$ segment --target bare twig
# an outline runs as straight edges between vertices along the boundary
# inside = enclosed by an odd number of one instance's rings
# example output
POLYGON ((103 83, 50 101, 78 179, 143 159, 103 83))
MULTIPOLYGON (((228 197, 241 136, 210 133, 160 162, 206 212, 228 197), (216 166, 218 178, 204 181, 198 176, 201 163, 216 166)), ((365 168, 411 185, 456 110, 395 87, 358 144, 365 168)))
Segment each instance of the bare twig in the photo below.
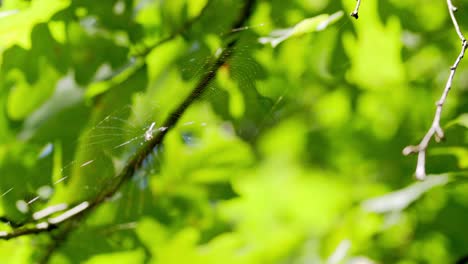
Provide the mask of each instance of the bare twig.
POLYGON ((361 3, 361 0, 357 0, 357 2, 354 10, 350 15, 356 19, 358 19, 359 15, 358 17, 359 8, 361 3))
POLYGON ((426 153, 430 140, 433 136, 437 142, 444 138, 444 133, 440 125, 440 122, 443 106, 451 89, 453 80, 458 66, 465 54, 468 45, 467 41, 461 31, 455 16, 454 12, 458 9, 452 4, 451 0, 447 0, 447 4, 450 16, 457 34, 460 39, 462 46, 460 53, 450 69, 450 74, 446 83, 445 88, 440 98, 436 104, 436 112, 431 127, 418 145, 414 146, 408 146, 403 149, 403 154, 406 155, 418 153, 418 160, 415 175, 418 180, 424 180, 426 176, 426 171, 425 167, 426 159, 426 153))

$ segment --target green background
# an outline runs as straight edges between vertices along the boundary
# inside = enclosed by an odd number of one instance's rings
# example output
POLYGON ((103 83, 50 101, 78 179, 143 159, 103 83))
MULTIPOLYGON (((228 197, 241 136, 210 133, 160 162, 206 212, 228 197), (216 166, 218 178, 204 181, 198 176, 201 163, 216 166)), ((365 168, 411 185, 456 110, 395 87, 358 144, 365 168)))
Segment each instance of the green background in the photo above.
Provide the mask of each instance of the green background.
MULTIPOLYGON (((115 177, 133 155, 143 148, 152 123, 155 133, 168 130, 165 139, 145 159, 132 178, 110 198, 84 217, 49 232, 0 242, 0 263, 291 263, 452 263, 468 253, 468 187, 465 182, 468 163, 467 111, 468 63, 461 61, 440 121, 448 138, 442 143, 431 142, 427 159, 428 179, 422 183, 413 179, 417 156, 402 156, 404 146, 418 143, 431 125, 435 107, 461 46, 450 19, 445 1, 406 0, 363 0, 358 21, 348 16, 355 6, 355 0, 330 1, 326 0, 257 0, 245 27, 231 28, 246 1, 234 0, 81 0, 3 0, 0 13, 0 213, 5 219, 0 230, 13 231, 11 223, 27 223, 21 228, 34 227, 34 213, 52 205, 65 204, 69 207, 91 199, 113 184, 115 177), (183 113, 175 127, 162 127, 165 120, 210 70, 205 64, 215 61, 227 43, 237 41, 228 60, 221 66, 203 94, 183 113), (304 26, 275 47, 258 41, 280 29, 292 28, 302 20, 304 26), (341 11, 345 14, 322 30, 315 28, 326 16, 341 11)), ((468 26, 468 3, 454 0, 462 31, 468 26)))

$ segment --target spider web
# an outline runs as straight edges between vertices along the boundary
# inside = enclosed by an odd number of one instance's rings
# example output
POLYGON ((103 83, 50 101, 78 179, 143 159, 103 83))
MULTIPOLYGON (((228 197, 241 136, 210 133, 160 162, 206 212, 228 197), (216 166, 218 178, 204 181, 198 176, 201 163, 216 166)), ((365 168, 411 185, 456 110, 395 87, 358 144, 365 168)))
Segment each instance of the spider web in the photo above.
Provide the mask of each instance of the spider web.
MULTIPOLYGON (((30 187, 26 198, 23 191, 13 195, 14 191, 25 186, 11 186, 0 194, 5 203, 14 204, 15 210, 19 212, 19 222, 29 218, 37 220, 75 204, 93 197, 101 192, 123 168, 130 158, 137 154, 140 149, 158 133, 171 129, 163 125, 164 121, 181 101, 190 94, 197 83, 205 76, 212 73, 210 66, 222 53, 225 45, 220 39, 229 34, 228 38, 239 38, 238 43, 232 50, 232 56, 219 69, 216 76, 206 87, 204 91, 194 103, 195 107, 206 107, 218 117, 217 119, 183 113, 177 125, 178 136, 185 146, 197 145, 197 132, 200 128, 210 126, 221 127, 248 141, 252 141, 267 127, 274 122, 288 91, 288 86, 279 95, 272 97, 263 96, 257 91, 256 82, 264 78, 265 74, 253 51, 263 47, 258 42, 259 35, 254 31, 265 26, 266 22, 234 29, 227 33, 222 29, 215 30, 204 39, 194 39, 183 45, 185 51, 177 51, 164 68, 157 76, 153 76, 143 92, 130 94, 129 104, 123 107, 117 104, 91 116, 89 124, 84 128, 79 139, 73 142, 76 148, 72 157, 61 159, 62 151, 70 142, 50 142, 38 148, 37 160, 44 179, 30 187), (43 214, 36 214, 43 209, 57 206, 43 214)), ((162 145, 158 145, 142 162, 126 189, 118 191, 108 202, 118 202, 125 219, 132 219, 132 211, 142 213, 151 193, 148 187, 150 178, 159 173, 164 159, 164 141, 162 145)), ((166 47, 174 44, 170 42, 155 49, 149 56, 159 56, 164 52, 166 47)), ((103 104, 112 104, 109 100, 103 104)))
MULTIPOLYGON (((28 195, 24 196, 24 190, 15 193, 16 190, 22 189, 26 186, 12 186, 1 193, 1 197, 10 204, 14 204, 15 210, 21 213, 15 218, 20 223, 32 217, 37 220, 45 216, 31 216, 46 206, 59 205, 56 209, 64 210, 72 204, 88 199, 99 193, 102 189, 122 168, 125 164, 145 143, 153 138, 156 133, 169 129, 161 125, 170 111, 163 109, 167 96, 154 96, 155 100, 147 101, 153 94, 164 93, 167 88, 163 88, 170 76, 180 75, 177 81, 182 87, 181 92, 188 94, 199 79, 209 73, 209 68, 205 65, 213 59, 213 54, 204 50, 197 49, 195 40, 187 53, 180 56, 173 62, 172 69, 157 79, 159 83, 146 91, 136 95, 132 103, 123 107, 119 107, 85 128, 80 138, 72 142, 50 142, 37 148, 37 157, 38 171, 44 171, 43 178, 47 179, 33 185, 28 191, 28 195), (62 160, 61 154, 69 143, 76 146, 75 155, 69 160, 62 160)), ((232 68, 236 69, 238 64, 241 60, 247 73, 245 76, 235 75, 229 77, 233 79, 240 76, 237 80, 244 85, 249 85, 248 89, 254 89, 255 76, 259 73, 259 65, 254 62, 249 53, 252 45, 258 45, 253 39, 240 45, 234 51, 235 55, 231 59, 221 70, 233 74, 232 68)), ((229 93, 221 88, 216 79, 206 86, 206 90, 195 104, 208 103, 214 108, 218 107, 221 116, 229 119, 229 109, 222 109, 219 103, 229 105, 229 93)), ((148 175, 156 173, 160 161, 160 157, 163 147, 159 146, 147 157, 143 161, 142 167, 137 171, 131 184, 140 191, 144 191, 148 185, 148 175)), ((205 120, 202 116, 196 119, 183 120, 179 123, 181 140, 188 145, 195 145, 197 140, 195 135, 191 130, 213 124, 205 120)), ((249 26, 232 31, 238 34, 244 31, 250 31, 249 26)), ((122 199, 122 193, 117 193, 115 199, 122 199)), ((217 125, 226 127, 226 123, 220 121, 217 125)), ((168 109, 178 104, 175 97, 174 102, 168 109)), ((55 213, 54 209, 48 213, 55 213)))

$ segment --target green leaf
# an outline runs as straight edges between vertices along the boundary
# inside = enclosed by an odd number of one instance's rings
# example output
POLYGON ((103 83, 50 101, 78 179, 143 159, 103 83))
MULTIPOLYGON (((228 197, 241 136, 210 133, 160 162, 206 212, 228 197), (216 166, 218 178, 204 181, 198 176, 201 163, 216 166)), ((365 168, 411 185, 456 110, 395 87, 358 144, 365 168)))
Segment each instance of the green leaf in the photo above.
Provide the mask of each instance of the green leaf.
POLYGON ((39 23, 48 21, 52 15, 69 6, 71 2, 70 0, 39 0, 37 1, 33 1, 30 7, 17 13, 10 15, 6 17, 0 18, 0 34, 2 41, 0 44, 4 49, 14 44, 18 44, 28 49, 31 45, 29 34, 34 26, 39 23))
POLYGON ((9 76, 15 84, 9 94, 7 108, 9 117, 15 120, 20 120, 25 118, 46 101, 53 93, 55 89, 55 85, 58 80, 60 75, 54 68, 49 65, 44 58, 39 58, 39 66, 42 70, 42 74, 37 82, 31 85, 27 80, 23 73, 17 70, 11 71, 9 76), (28 101, 23 99, 28 98, 28 101))
POLYGON ((263 37, 259 39, 259 43, 266 44, 270 43, 272 47, 275 47, 287 39, 294 37, 299 37, 306 34, 314 32, 318 32, 323 30, 327 28, 328 26, 333 24, 340 19, 343 15, 344 11, 339 11, 331 15, 327 14, 322 14, 315 17, 310 18, 302 20, 294 26, 290 28, 284 29, 280 29, 272 31, 269 36, 263 37))
POLYGON ((418 182, 411 185, 407 187, 385 195, 375 198, 364 201, 362 205, 365 210, 372 212, 380 213, 397 212, 403 210, 418 199, 424 194, 433 188, 438 186, 442 186, 448 183, 449 179, 448 175, 433 175, 428 177, 424 182, 418 182))
POLYGON ((464 113, 448 123, 447 123, 446 127, 450 127, 456 125, 462 126, 463 127, 468 128, 468 113, 464 113))
POLYGON ((84 263, 87 264, 114 263, 112 264, 133 264, 144 263, 145 255, 145 253, 143 249, 136 249, 138 250, 125 251, 115 252, 117 253, 98 254, 94 256, 84 263))

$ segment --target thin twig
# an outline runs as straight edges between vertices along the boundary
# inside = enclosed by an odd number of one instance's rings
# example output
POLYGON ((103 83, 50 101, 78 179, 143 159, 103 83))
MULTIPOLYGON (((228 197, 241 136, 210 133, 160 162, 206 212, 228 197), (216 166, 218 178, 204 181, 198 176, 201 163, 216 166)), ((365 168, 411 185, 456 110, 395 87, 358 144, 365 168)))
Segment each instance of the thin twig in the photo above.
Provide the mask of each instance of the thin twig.
POLYGON ((458 10, 457 9, 453 4, 451 0, 447 0, 447 4, 449 11, 449 13, 455 29, 462 43, 466 41, 466 40, 463 34, 460 29, 459 25, 454 13, 458 10))
POLYGON ((350 15, 356 19, 358 19, 359 15, 358 17, 359 8, 361 3, 361 0, 357 0, 357 2, 354 10, 350 15))
POLYGON ((418 180, 424 180, 426 176, 426 171, 425 167, 426 159, 426 152, 431 138, 434 137, 437 142, 438 142, 444 138, 444 133, 440 125, 441 113, 449 92, 450 92, 455 74, 459 64, 463 58, 468 45, 467 41, 461 31, 455 16, 454 12, 458 9, 452 4, 451 0, 447 0, 447 4, 450 16, 457 34, 460 39, 462 46, 460 53, 450 69, 450 74, 446 83, 445 88, 440 98, 436 104, 436 112, 431 127, 418 145, 414 146, 408 146, 403 149, 403 154, 406 155, 418 153, 417 165, 415 175, 418 180))
POLYGON ((21 228, 15 229, 11 232, 6 232, 4 231, 0 232, 0 239, 8 240, 14 238, 26 235, 42 233, 43 232, 50 231, 57 228, 61 224, 78 215, 85 211, 90 207, 88 202, 82 202, 76 206, 55 217, 51 217, 44 221, 37 223, 33 227, 29 228, 21 228))

